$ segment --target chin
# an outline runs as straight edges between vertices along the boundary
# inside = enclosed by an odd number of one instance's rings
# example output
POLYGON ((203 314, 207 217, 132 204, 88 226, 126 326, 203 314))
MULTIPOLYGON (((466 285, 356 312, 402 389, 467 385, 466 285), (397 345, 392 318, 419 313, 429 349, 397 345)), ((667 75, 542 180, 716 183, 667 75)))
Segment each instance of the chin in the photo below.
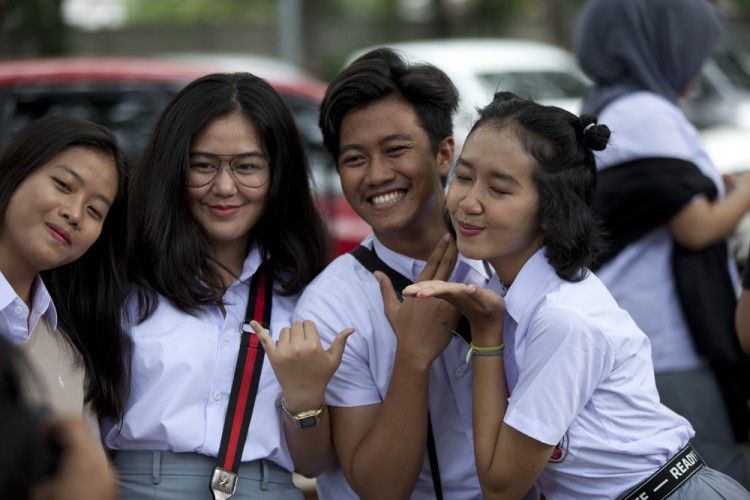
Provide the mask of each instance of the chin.
POLYGON ((460 254, 467 258, 477 260, 487 260, 490 256, 487 252, 483 251, 475 245, 468 244, 462 240, 459 235, 457 242, 457 248, 460 254))

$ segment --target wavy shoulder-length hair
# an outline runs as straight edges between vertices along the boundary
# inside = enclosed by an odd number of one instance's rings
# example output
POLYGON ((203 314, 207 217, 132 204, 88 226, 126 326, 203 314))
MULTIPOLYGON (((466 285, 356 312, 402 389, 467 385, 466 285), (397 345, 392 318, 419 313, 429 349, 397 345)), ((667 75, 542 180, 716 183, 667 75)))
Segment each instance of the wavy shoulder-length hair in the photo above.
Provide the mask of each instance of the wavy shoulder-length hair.
POLYGON ((211 261, 211 243, 189 209, 186 178, 191 144, 201 131, 215 119, 239 111, 250 120, 269 159, 271 171, 264 214, 252 230, 251 239, 258 244, 271 276, 282 292, 290 295, 299 293, 325 265, 327 253, 327 238, 325 228, 312 197, 309 170, 302 140, 289 110, 277 92, 264 80, 248 73, 207 75, 192 82, 173 98, 158 120, 139 162, 131 175, 129 217, 131 239, 129 244, 130 278, 138 290, 138 319, 142 321, 154 311, 157 293, 164 296, 184 312, 194 314, 201 306, 221 304, 216 291, 222 289, 222 281, 211 261))
POLYGON ((41 276, 57 309, 59 328, 65 337, 81 355, 85 364, 87 379, 85 399, 100 416, 119 418, 122 414, 126 396, 126 375, 129 362, 129 346, 122 327, 121 314, 126 288, 126 198, 127 172, 124 157, 111 133, 103 127, 87 121, 63 116, 53 116, 40 119, 31 123, 14 136, 0 157, 0 217, 3 221, 11 197, 23 180, 65 150, 75 146, 89 148, 111 157, 119 173, 117 194, 105 220, 99 237, 83 256, 73 262, 42 272, 41 276))

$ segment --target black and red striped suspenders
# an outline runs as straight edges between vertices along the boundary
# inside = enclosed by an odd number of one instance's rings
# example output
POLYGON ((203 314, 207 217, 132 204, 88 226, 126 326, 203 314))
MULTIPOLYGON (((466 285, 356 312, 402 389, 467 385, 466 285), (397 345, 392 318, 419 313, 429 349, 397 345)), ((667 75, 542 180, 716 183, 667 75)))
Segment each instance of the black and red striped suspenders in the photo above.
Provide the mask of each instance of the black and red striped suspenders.
POLYGON ((218 464, 214 469, 211 477, 210 486, 215 500, 226 500, 236 492, 238 478, 238 470, 257 394, 265 352, 257 336, 250 325, 250 321, 254 319, 266 328, 270 327, 273 282, 268 282, 263 263, 251 280, 249 297, 244 321, 241 325, 241 340, 221 441, 218 458, 218 464))

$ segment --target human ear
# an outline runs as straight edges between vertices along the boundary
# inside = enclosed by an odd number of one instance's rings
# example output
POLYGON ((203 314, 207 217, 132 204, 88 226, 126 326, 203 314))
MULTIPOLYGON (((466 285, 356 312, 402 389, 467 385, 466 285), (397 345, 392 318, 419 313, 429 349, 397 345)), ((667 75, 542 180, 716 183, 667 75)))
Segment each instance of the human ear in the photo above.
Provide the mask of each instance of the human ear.
POLYGON ((454 157, 454 152, 455 146, 453 136, 448 136, 442 140, 438 146, 436 160, 437 160, 439 172, 441 177, 444 178, 448 176, 454 157))

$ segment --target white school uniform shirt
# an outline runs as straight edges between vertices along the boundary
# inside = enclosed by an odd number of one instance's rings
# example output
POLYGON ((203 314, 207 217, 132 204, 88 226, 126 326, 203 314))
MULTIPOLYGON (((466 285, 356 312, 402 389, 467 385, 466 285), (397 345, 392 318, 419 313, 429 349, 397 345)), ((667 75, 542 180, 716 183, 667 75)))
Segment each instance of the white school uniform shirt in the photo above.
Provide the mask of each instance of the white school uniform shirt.
MULTIPOLYGON (((176 452, 192 452, 210 456, 218 455, 240 342, 240 326, 245 317, 250 281, 261 263, 259 250, 253 245, 238 280, 229 286, 224 295, 225 315, 215 306, 204 308, 194 316, 181 311, 161 295, 153 315, 140 324, 133 323, 128 332, 133 343, 130 392, 121 428, 113 427, 112 422, 102 422, 105 445, 114 450, 168 450, 176 452)), ((289 471, 293 470, 293 464, 283 435, 280 404, 281 390, 266 355, 263 363, 258 393, 241 458, 243 462, 267 458, 289 471)), ((272 337, 277 338, 281 329, 290 325, 296 297, 285 297, 273 292, 271 326, 272 337)), ((129 305, 129 318, 136 318, 136 302, 132 296, 129 305)))
MULTIPOLYGON (((348 340, 341 364, 327 387, 326 402, 333 407, 354 407, 382 403, 387 392, 396 353, 396 337, 385 316, 379 285, 371 273, 349 253, 334 260, 304 291, 295 310, 295 319, 309 319, 316 323, 324 344, 330 344, 338 332, 347 327, 353 327, 355 332, 348 340)), ((469 345, 456 335, 431 367, 429 385, 429 406, 445 499, 472 499, 482 497, 474 464, 471 396, 472 374, 465 360, 469 345)), ((410 280, 415 280, 426 262, 404 256, 385 247, 378 239, 371 235, 361 243, 365 246, 374 249, 380 259, 410 280)), ((499 291, 499 281, 491 276, 481 262, 460 257, 450 280, 492 287, 499 291)), ((317 477, 318 492, 322 500, 358 498, 346 481, 342 470, 338 467, 317 477)), ((422 469, 411 499, 435 499, 428 458, 426 452, 422 469)))
MULTIPOLYGON (((654 368, 657 374, 692 370, 703 366, 703 361, 695 348, 677 295, 672 269, 673 238, 667 226, 663 225, 630 244, 596 273, 610 291, 621 307, 628 311, 638 325, 648 336, 652 345, 654 368)), ((657 94, 643 91, 627 94, 613 101, 603 109, 598 118, 600 123, 606 124, 612 132, 611 142, 604 151, 596 153, 597 166, 599 170, 641 158, 666 157, 685 160, 693 163, 715 183, 720 197, 724 197, 724 186, 718 171, 701 145, 698 132, 677 106, 657 94)), ((736 268, 728 261, 731 276, 737 286, 738 280, 736 268)))
POLYGON ((57 312, 48 290, 39 276, 36 277, 31 291, 31 312, 25 303, 17 294, 2 273, 0 273, 0 334, 13 344, 19 345, 28 340, 31 334, 35 329, 40 319, 44 316, 48 320, 52 331, 57 329, 57 312))
POLYGON ((520 432, 548 445, 560 445, 536 482, 548 500, 572 500, 615 498, 653 473, 687 443, 694 433, 688 421, 660 404, 655 383, 648 338, 616 303, 599 279, 589 272, 583 281, 572 283, 559 278, 540 249, 524 265, 505 296, 506 309, 503 330, 505 347, 504 364, 510 396, 504 422, 520 432))

